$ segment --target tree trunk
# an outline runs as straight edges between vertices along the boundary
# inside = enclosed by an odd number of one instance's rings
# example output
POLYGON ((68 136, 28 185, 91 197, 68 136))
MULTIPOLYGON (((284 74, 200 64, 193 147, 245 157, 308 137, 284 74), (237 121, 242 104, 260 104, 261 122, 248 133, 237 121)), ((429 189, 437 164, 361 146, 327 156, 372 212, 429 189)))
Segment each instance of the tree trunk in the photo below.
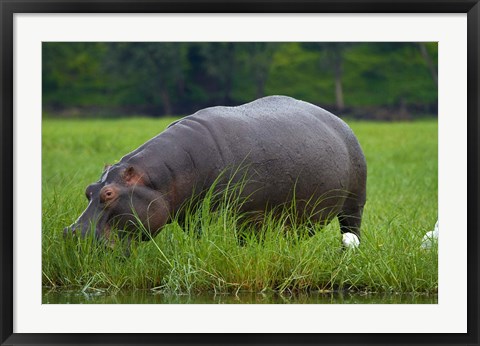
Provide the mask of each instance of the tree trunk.
MULTIPOLYGON (((256 84, 256 97, 259 98, 264 97, 265 95, 265 90, 266 78, 259 73, 258 75, 257 73, 256 84)), ((257 72, 259 72, 258 70, 257 72)))
POLYGON ((336 52, 339 54, 335 54, 334 62, 335 84, 335 88, 336 106, 339 111, 343 111, 345 106, 344 104, 343 91, 342 80, 343 70, 341 52, 336 52))
POLYGON ((438 74, 435 66, 433 62, 425 44, 426 43, 421 42, 419 43, 418 43, 422 57, 424 60, 429 70, 433 80, 438 87, 438 74))
POLYGON ((172 115, 172 108, 169 94, 167 88, 163 87, 161 87, 161 96, 163 107, 164 115, 172 115))
POLYGON ((232 101, 231 93, 233 88, 233 79, 235 72, 235 43, 228 43, 226 51, 226 58, 228 62, 227 68, 225 72, 224 90, 223 101, 225 105, 231 105, 232 101))

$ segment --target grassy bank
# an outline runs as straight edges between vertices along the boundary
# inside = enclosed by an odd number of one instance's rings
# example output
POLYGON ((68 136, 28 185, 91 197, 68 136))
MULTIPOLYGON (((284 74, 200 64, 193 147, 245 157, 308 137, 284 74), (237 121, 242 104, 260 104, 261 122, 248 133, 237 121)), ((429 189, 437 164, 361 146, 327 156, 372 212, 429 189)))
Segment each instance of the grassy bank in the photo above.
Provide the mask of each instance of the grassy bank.
POLYGON ((73 222, 86 206, 84 188, 99 178, 104 164, 114 162, 165 128, 174 119, 74 120, 67 121, 48 119, 43 122, 42 192, 43 214, 43 263, 43 285, 47 286, 82 290, 148 288, 176 293, 262 291, 329 290, 333 288, 345 288, 381 292, 436 292, 438 280, 437 249, 427 251, 420 249, 421 239, 426 232, 432 229, 437 218, 437 124, 434 120, 406 123, 349 122, 364 149, 368 165, 368 192, 362 227, 362 245, 355 251, 341 251, 339 226, 336 220, 312 237, 301 236, 309 225, 304 225, 285 235, 282 223, 271 220, 265 223, 262 237, 247 237, 243 246, 239 246, 235 232, 239 230, 232 212, 211 213, 205 210, 194 219, 192 228, 202 227, 202 236, 198 237, 188 230, 184 232, 176 222, 169 225, 152 241, 142 243, 134 248, 131 256, 125 260, 118 251, 107 251, 86 241, 78 244, 73 241, 65 242, 62 236, 62 229, 73 222))

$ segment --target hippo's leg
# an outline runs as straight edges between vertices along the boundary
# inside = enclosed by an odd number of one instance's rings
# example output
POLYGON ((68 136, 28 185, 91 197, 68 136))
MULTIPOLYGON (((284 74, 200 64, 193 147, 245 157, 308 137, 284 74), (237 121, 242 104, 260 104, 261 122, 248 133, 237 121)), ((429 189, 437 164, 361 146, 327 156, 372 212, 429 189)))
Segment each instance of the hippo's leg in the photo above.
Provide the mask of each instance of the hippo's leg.
POLYGON ((352 233, 356 235, 360 240, 360 228, 362 219, 363 209, 363 205, 344 207, 338 216, 341 232, 343 234, 348 233, 352 233))

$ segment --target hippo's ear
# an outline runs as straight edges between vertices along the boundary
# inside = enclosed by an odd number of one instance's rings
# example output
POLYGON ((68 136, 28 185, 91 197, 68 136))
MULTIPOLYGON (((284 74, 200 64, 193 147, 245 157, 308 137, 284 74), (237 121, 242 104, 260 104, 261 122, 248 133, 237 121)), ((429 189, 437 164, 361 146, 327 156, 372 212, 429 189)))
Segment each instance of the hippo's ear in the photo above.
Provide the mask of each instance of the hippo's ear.
POLYGON ((128 186, 135 185, 139 184, 146 185, 146 177, 140 172, 132 166, 127 167, 122 174, 122 177, 124 181, 128 186))

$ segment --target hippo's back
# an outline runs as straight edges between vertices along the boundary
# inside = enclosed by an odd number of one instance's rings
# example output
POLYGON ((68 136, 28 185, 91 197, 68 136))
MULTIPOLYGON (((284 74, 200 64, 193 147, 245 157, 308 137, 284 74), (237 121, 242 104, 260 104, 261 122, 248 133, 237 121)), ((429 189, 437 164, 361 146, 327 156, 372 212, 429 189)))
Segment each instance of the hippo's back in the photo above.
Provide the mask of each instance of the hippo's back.
POLYGON ((358 143, 350 128, 341 119, 317 106, 285 96, 270 96, 236 107, 227 107, 221 106, 204 109, 175 123, 193 127, 204 127, 218 144, 217 148, 228 165, 250 157, 248 161, 253 163, 267 160, 271 163, 275 160, 300 162, 318 157, 318 161, 323 161, 320 156, 333 152, 337 157, 337 161, 347 154, 350 146, 357 147, 358 143))
MULTIPOLYGON (((252 194, 252 204, 258 203, 258 208, 265 204, 278 205, 290 202, 293 191, 297 200, 317 200, 322 198, 329 199, 335 204, 341 204, 347 195, 364 195, 366 174, 366 167, 364 157, 357 140, 350 128, 340 119, 332 114, 314 105, 288 97, 280 96, 269 96, 238 107, 213 107, 202 110, 177 122, 169 128, 176 137, 188 138, 187 132, 195 129, 203 133, 206 145, 202 145, 196 140, 191 140, 189 150, 209 161, 214 160, 217 173, 228 168, 247 167, 250 180, 245 193, 252 194)), ((249 206, 255 210, 255 205, 249 206)))

